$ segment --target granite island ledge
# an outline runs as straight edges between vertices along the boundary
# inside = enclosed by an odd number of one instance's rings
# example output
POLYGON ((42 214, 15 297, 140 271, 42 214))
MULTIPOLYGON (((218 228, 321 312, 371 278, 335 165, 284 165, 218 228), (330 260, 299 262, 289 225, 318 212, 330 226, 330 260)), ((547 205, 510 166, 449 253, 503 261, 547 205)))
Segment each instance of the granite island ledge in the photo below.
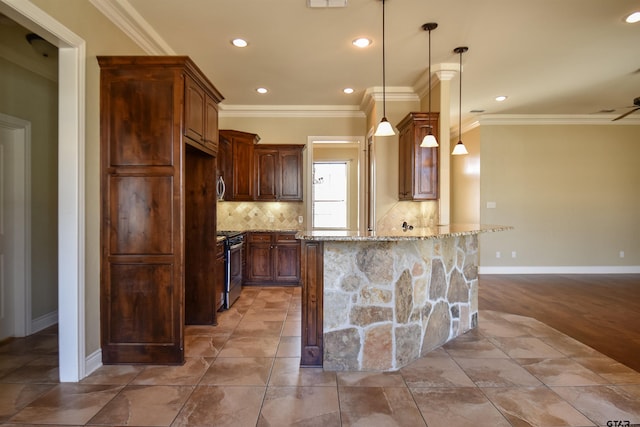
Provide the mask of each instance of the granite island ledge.
POLYGON ((301 241, 302 311, 301 366, 320 366, 329 371, 395 371, 418 359, 452 339, 476 327, 478 308, 478 234, 510 230, 510 226, 467 224, 453 224, 441 226, 408 230, 388 230, 364 233, 340 230, 300 231, 295 236, 301 241))

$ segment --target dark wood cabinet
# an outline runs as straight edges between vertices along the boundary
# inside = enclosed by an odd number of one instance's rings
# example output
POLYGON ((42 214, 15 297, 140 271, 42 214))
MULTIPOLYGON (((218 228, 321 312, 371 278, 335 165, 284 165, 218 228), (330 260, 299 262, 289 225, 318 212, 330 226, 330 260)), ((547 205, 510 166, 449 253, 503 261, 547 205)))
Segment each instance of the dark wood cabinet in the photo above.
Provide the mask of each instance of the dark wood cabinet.
POLYGON ((217 103, 224 99, 188 57, 178 56, 167 57, 147 56, 102 57, 97 58, 101 69, 100 83, 101 147, 100 181, 101 201, 101 274, 100 278, 101 340, 103 363, 181 364, 184 360, 184 325, 191 314, 206 323, 215 323, 214 267, 216 234, 215 181, 216 162, 214 144, 206 136, 217 124, 217 103))
POLYGON ((295 232, 249 232, 247 237, 246 266, 244 285, 271 285, 275 284, 286 285, 299 285, 301 276, 300 265, 301 246, 299 241, 295 239, 295 232))
POLYGON ((219 135, 221 141, 223 141, 223 149, 228 151, 223 154, 225 166, 223 177, 226 185, 225 200, 236 201, 249 201, 254 199, 254 178, 253 174, 254 164, 254 146, 261 139, 258 135, 250 133, 233 130, 220 130, 219 135))
POLYGON ((302 152, 305 145, 257 144, 260 139, 258 135, 234 130, 221 130, 218 154, 218 161, 219 175, 223 177, 226 187, 224 200, 235 201, 303 201, 303 179, 302 152))
POLYGON ((194 79, 189 76, 185 76, 185 93, 184 135, 195 143, 200 144, 215 153, 218 149, 218 108, 217 103, 213 97, 209 95, 201 85, 194 79))
POLYGON ((429 130, 431 124, 434 135, 438 136, 438 113, 432 113, 429 121, 429 113, 417 112, 411 112, 397 126, 399 133, 399 200, 438 200, 438 148, 426 148, 420 147, 422 140, 429 130))
POLYGON ((254 200, 273 201, 303 201, 302 180, 302 151, 305 147, 301 145, 259 145, 254 148, 255 182, 256 195, 254 200))

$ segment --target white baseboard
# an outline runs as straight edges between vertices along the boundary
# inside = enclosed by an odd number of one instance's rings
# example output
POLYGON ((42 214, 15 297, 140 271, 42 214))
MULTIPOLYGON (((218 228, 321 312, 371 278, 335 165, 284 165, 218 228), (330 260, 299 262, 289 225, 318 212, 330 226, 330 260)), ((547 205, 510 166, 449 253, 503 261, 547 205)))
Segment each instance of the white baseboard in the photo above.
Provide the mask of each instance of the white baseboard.
POLYGON ((100 348, 85 358, 85 376, 89 375, 102 366, 102 362, 101 349, 100 348))
POLYGON ((640 266, 479 266, 478 270, 478 274, 493 274, 497 275, 502 274, 640 274, 640 266))
POLYGON ((39 317, 31 320, 31 326, 30 324, 29 334, 36 333, 45 329, 58 323, 58 311, 56 310, 54 311, 39 317))

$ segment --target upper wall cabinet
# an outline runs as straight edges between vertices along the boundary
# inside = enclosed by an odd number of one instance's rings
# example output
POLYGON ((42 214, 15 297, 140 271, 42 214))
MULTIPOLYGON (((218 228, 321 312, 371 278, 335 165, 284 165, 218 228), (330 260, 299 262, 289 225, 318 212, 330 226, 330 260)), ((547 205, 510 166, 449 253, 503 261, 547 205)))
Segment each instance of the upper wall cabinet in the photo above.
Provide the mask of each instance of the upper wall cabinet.
POLYGON ((250 201, 254 199, 254 145, 258 143, 261 138, 256 134, 232 130, 220 130, 219 135, 221 141, 218 164, 219 174, 224 180, 226 188, 224 200, 235 201, 250 201))
POLYGON ((302 185, 303 181, 302 152, 304 145, 277 145, 257 144, 260 139, 259 135, 233 130, 221 130, 218 158, 218 165, 219 175, 223 177, 226 188, 224 200, 235 201, 303 201, 302 185))
POLYGON ((216 153, 218 149, 218 102, 210 95, 204 89, 201 84, 189 76, 185 76, 185 112, 184 135, 197 143, 201 144, 216 153))
POLYGON ((302 151, 305 146, 297 145, 257 145, 254 150, 255 180, 255 200, 274 201, 303 201, 302 180, 302 151))
POLYGON ((430 125, 434 135, 438 136, 438 113, 432 113, 429 121, 429 113, 419 112, 411 112, 397 126, 399 133, 399 191, 398 196, 399 200, 438 200, 438 148, 426 148, 420 147, 422 140, 428 133, 430 125))
POLYGON ((215 291, 216 223, 215 200, 216 139, 217 131, 217 105, 223 98, 189 58, 181 56, 99 56, 98 61, 101 68, 100 91, 101 150, 100 155, 101 244, 100 293, 102 362, 106 364, 120 363, 133 364, 180 364, 184 362, 184 323, 215 324, 218 304, 215 291))

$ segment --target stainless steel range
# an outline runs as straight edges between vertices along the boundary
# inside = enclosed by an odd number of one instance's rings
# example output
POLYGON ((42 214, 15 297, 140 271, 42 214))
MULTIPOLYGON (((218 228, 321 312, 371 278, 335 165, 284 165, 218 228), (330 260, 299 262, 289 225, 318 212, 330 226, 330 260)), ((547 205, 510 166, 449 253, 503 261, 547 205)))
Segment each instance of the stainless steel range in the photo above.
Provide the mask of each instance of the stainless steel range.
POLYGON ((223 307, 225 309, 230 308, 240 295, 242 284, 242 264, 243 254, 244 232, 236 231, 218 231, 217 235, 226 237, 224 244, 225 246, 225 295, 223 307))

